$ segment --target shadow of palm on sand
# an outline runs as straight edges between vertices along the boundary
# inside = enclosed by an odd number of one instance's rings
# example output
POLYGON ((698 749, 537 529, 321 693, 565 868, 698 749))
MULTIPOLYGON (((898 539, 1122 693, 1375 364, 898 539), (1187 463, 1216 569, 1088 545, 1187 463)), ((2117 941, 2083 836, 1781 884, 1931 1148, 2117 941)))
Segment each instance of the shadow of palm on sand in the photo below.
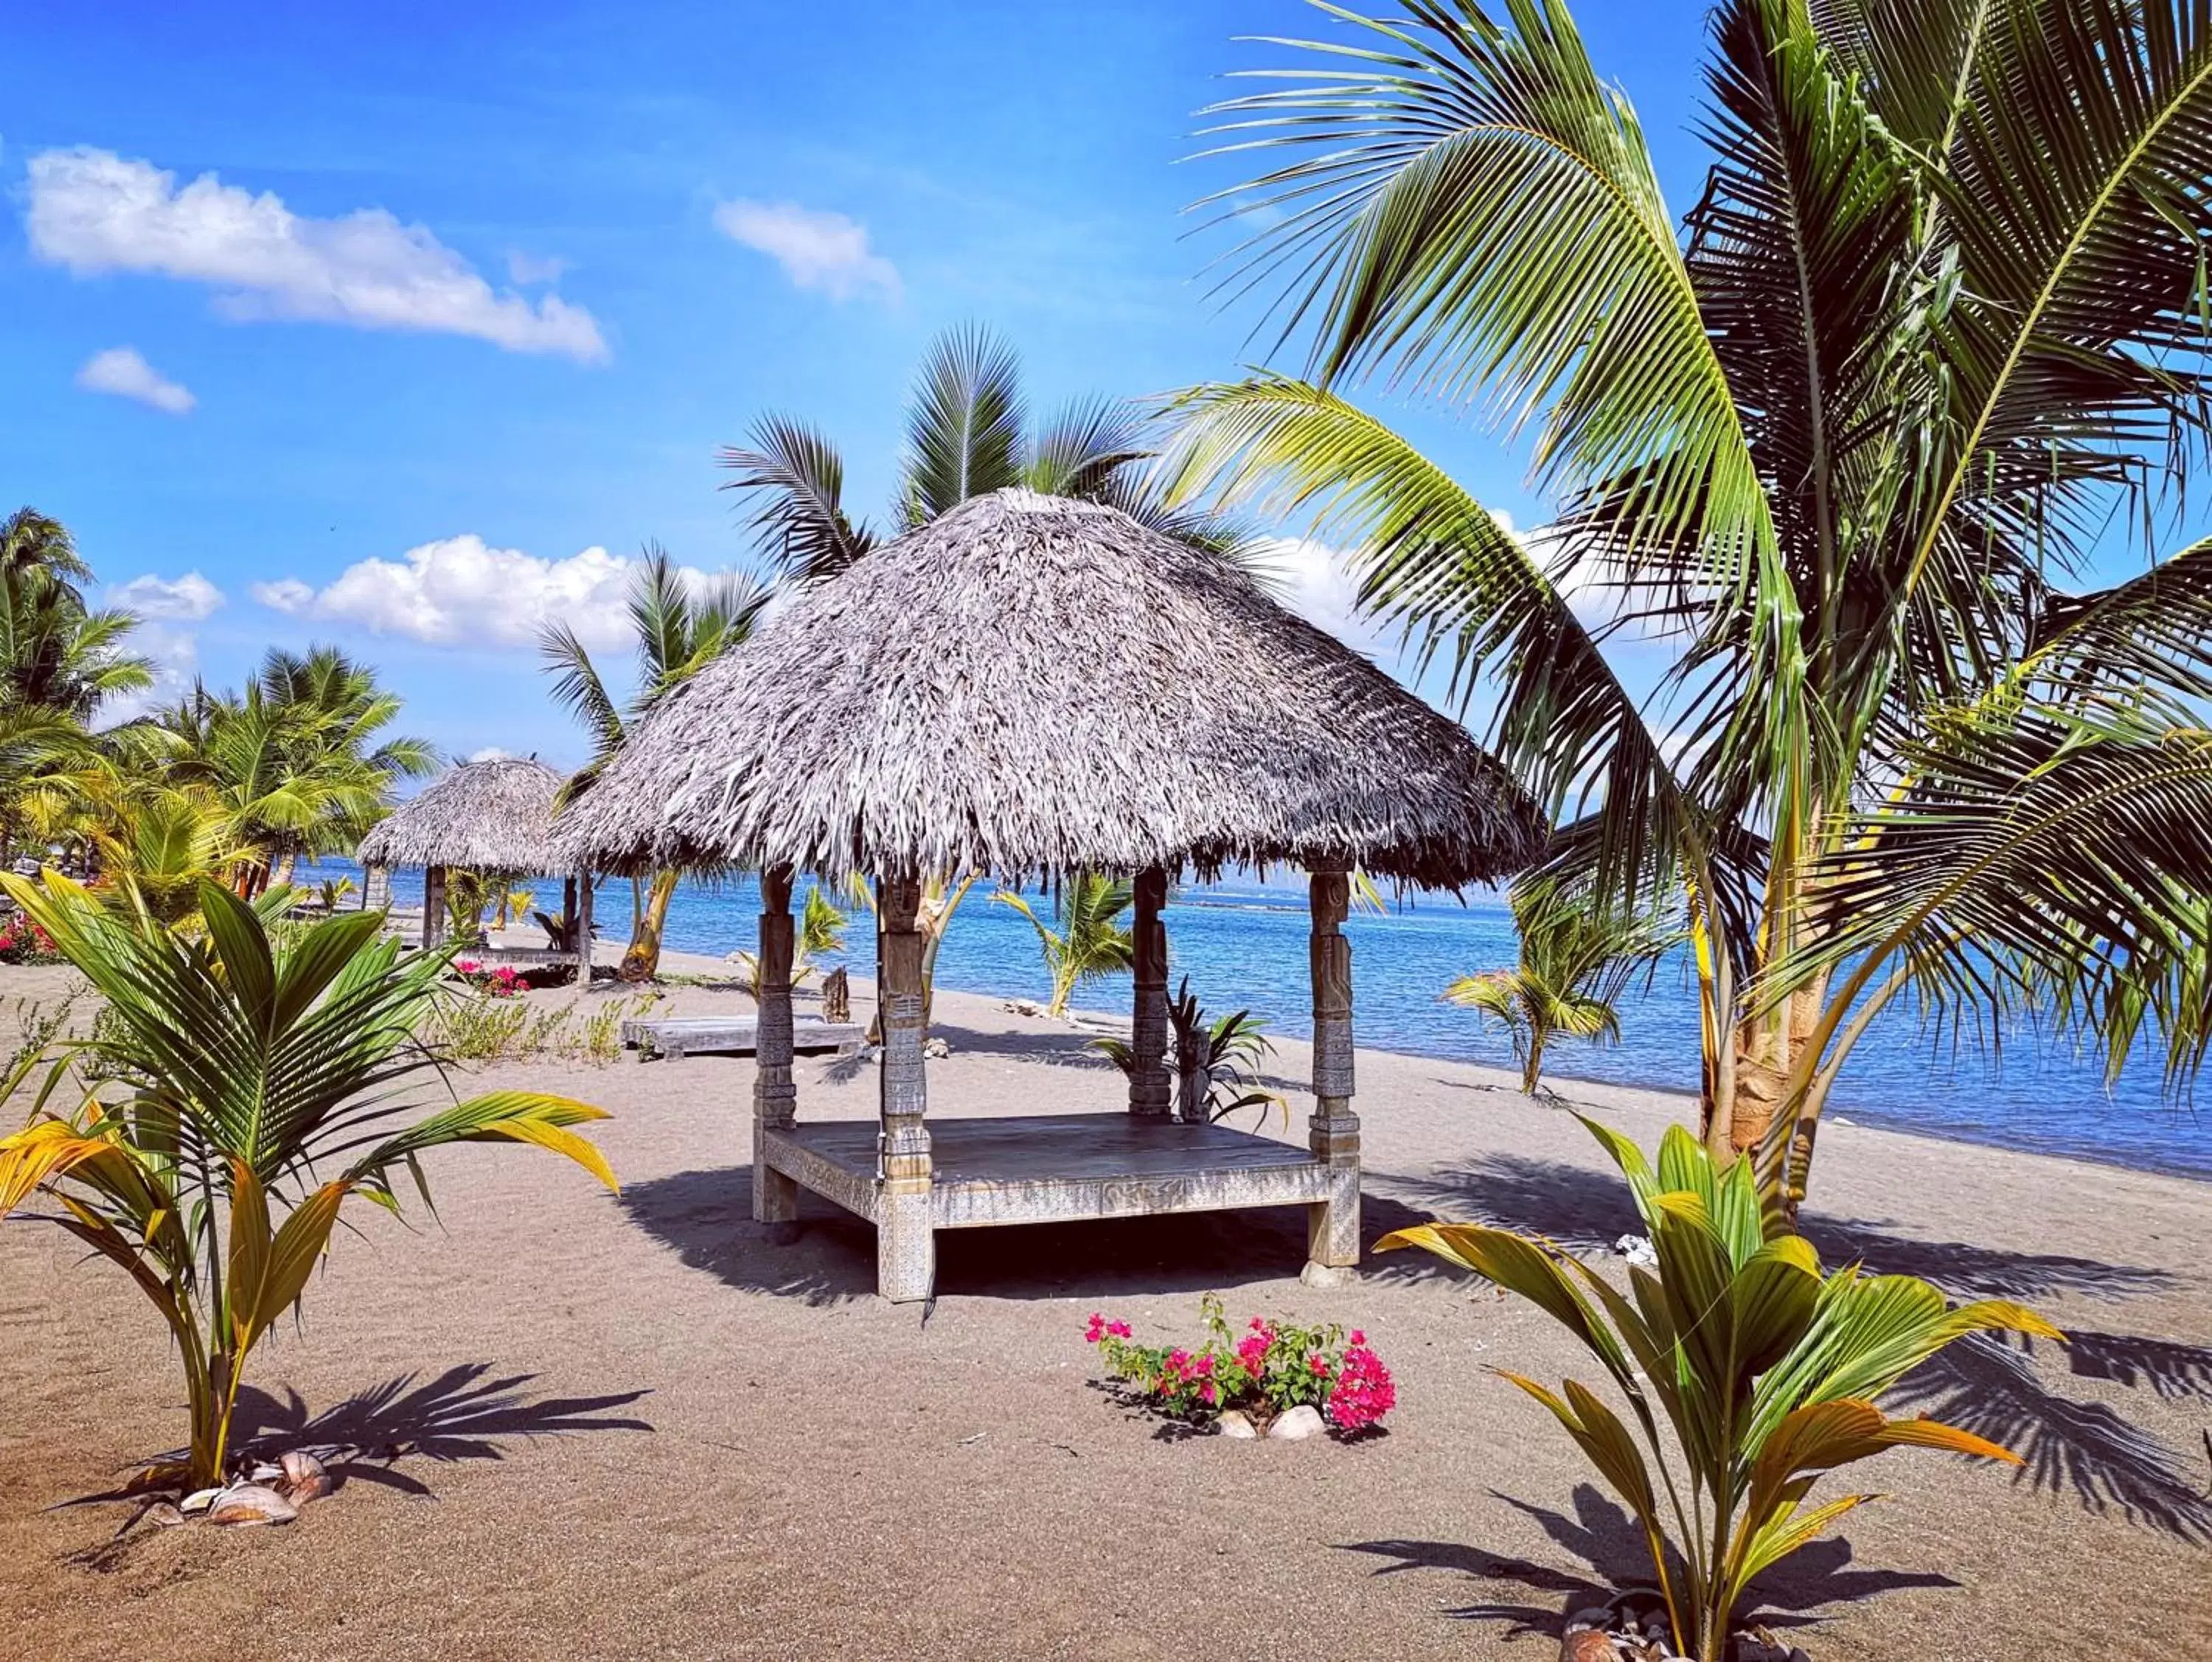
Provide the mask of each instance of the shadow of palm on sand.
MULTIPOLYGON (((1571 1494, 1572 1516, 1492 1491, 1492 1497, 1534 1520, 1571 1562, 1565 1568, 1455 1543, 1389 1540, 1344 1543, 1340 1549, 1391 1560, 1373 1572, 1379 1576, 1432 1568, 1458 1573, 1479 1581, 1510 1583, 1543 1596, 1545 1602, 1484 1602, 1456 1607, 1447 1613, 1461 1620, 1504 1622, 1510 1635, 1557 1634, 1562 1616, 1577 1608, 1601 1605, 1619 1592, 1652 1585, 1652 1568, 1641 1531, 1624 1509, 1590 1484, 1580 1484, 1571 1494)), ((1856 1568, 1849 1540, 1831 1537, 1807 1548, 1755 1581, 1740 1611, 1740 1620, 1777 1629, 1803 1627, 1828 1619, 1820 1613, 1832 1606, 1910 1588, 1955 1588, 1960 1584, 1943 1574, 1856 1568)))
MULTIPOLYGON (((1296 1275, 1306 1259, 1304 1208, 1293 1207, 944 1231, 938 1234, 939 1294, 1036 1299, 1204 1291, 1296 1275)), ((827 1306, 874 1294, 877 1245, 871 1226, 811 1195, 802 1195, 799 1237, 787 1245, 772 1242, 768 1228, 750 1221, 750 1167, 697 1169, 625 1186, 620 1202, 634 1223, 677 1251, 684 1263, 737 1287, 827 1306)), ((1363 1233, 1369 1245, 1382 1233, 1426 1220, 1401 1203, 1370 1195, 1364 1205, 1363 1233)))
POLYGON ((526 1388, 538 1377, 528 1373, 494 1376, 491 1363, 459 1364, 427 1380, 408 1373, 362 1390, 317 1412, 289 1388, 282 1399, 249 1385, 240 1391, 234 1432, 242 1452, 271 1458, 288 1449, 315 1452, 341 1482, 355 1476, 420 1495, 431 1492, 422 1482, 394 1468, 399 1459, 417 1458, 436 1463, 503 1459, 512 1440, 613 1431, 652 1432, 650 1422, 617 1413, 650 1394, 643 1389, 588 1397, 532 1397, 526 1388))

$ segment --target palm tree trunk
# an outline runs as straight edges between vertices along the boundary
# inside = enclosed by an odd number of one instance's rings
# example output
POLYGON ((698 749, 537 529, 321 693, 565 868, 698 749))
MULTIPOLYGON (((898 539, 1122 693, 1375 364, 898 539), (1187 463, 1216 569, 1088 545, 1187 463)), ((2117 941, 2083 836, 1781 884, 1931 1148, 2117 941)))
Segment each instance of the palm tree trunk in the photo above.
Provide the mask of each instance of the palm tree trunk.
POLYGON ((1534 1098, 1540 1084, 1546 1040, 1544 1033, 1538 1030, 1532 1032, 1525 1050, 1522 1072, 1522 1093, 1534 1098))
POLYGON ((681 875, 675 869, 656 872, 646 896, 644 907, 617 973, 623 981, 636 982, 650 979, 657 975, 667 911, 681 875))

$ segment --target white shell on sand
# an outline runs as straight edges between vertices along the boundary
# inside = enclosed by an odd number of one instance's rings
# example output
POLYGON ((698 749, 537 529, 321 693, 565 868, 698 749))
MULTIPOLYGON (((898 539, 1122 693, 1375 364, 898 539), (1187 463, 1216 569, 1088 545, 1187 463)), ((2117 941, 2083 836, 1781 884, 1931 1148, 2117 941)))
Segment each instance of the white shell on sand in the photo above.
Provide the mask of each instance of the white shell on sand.
POLYGON ((331 1494, 332 1483, 322 1462, 313 1455, 302 1451, 291 1451, 282 1456, 281 1476, 277 1487, 280 1493, 297 1507, 331 1494))
POLYGON ((1267 1434, 1270 1439, 1302 1440, 1322 1434, 1327 1428, 1319 1410, 1310 1404, 1301 1404, 1289 1409, 1276 1418, 1270 1426, 1267 1434))
POLYGON ((296 1507, 273 1488, 252 1482, 234 1485, 218 1495, 210 1508, 209 1521, 215 1524, 249 1526, 289 1523, 298 1516, 296 1507))
POLYGON ((1232 1439, 1245 1440, 1255 1440, 1259 1434, 1248 1416, 1239 1410, 1231 1409, 1223 1413, 1215 1422, 1218 1434, 1232 1439))

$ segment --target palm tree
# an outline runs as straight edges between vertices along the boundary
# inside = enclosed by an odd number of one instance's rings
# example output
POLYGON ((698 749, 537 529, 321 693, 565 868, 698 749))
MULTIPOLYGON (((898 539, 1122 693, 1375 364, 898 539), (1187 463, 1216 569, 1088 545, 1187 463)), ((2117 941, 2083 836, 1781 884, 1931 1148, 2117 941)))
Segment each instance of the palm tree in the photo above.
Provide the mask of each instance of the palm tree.
POLYGON ((1620 1037, 1617 1002, 1635 975, 1650 971, 1660 956, 1680 942, 1680 935, 1655 918, 1600 910, 1539 882, 1517 887, 1510 896, 1520 945, 1516 967, 1459 977, 1443 993, 1444 1001, 1476 1011, 1507 1029, 1522 1064, 1523 1094, 1536 1095, 1546 1051, 1552 1041, 1561 1037, 1615 1044, 1620 1037))
POLYGON ((2132 0, 1725 1, 1714 15, 1704 133, 1713 150, 1705 190, 1677 230, 1627 98, 1597 77, 1562 0, 1407 0, 1403 22, 1345 14, 1356 40, 1305 44, 1287 82, 1222 107, 1237 145, 1275 149, 1280 164, 1234 194, 1280 217, 1246 248, 1248 274, 1292 273, 1279 316, 1313 338, 1305 379, 1267 375, 1188 393, 1176 466, 1187 492, 1310 515, 1355 550, 1367 602, 1450 664, 1461 695, 1494 686, 1496 747, 1563 820, 1547 870, 1632 912, 1679 894, 1694 928, 1704 1024, 1704 1130, 1717 1154, 1757 1148, 1768 1203, 1795 1207, 1830 1087, 1870 1022, 1903 997, 1943 1026, 1990 1041, 2028 1011, 2120 1050, 2142 1025, 2161 1029, 2185 1074, 2212 1041, 2204 989, 2212 867, 2212 543, 2161 557, 2159 520, 2212 434, 2203 247, 2212 223, 2212 10, 2132 0), (1534 429, 1534 477, 1555 509, 1537 557, 1462 486, 1340 392, 1370 372, 1534 429), (1607 652, 1624 627, 1672 645, 1675 661, 1656 696, 1632 697, 1607 652), (2070 590, 2106 543, 2134 540, 2147 569, 2112 587, 2070 590), (1568 602, 1577 590, 1616 598, 1610 618, 1589 623, 1568 602))
POLYGON ((58 1227, 126 1272, 161 1315, 183 1363, 191 1436, 185 1457, 162 1475, 193 1489, 226 1482, 236 1462, 229 1440, 246 1365, 257 1343, 304 1299, 349 1197, 362 1196, 397 1214, 403 1182, 428 1199, 420 1155, 457 1142, 528 1143, 568 1157, 613 1188, 616 1178, 596 1147, 569 1128, 603 1117, 602 1111, 563 1097, 503 1089, 459 1100, 445 1081, 442 1060, 416 1039, 451 964, 450 952, 404 953, 375 913, 349 912, 307 926, 290 940, 269 928, 276 906, 253 907, 210 882, 198 887, 205 934, 189 941, 149 915, 102 905, 79 886, 51 873, 40 885, 0 874, 0 886, 100 993, 105 1014, 92 1035, 24 1055, 0 1085, 4 1095, 45 1063, 46 1080, 28 1126, 0 1140, 0 1220, 37 1196, 52 1209, 21 1215, 58 1227))
MULTIPOLYGON (((1218 552, 1265 575, 1248 539, 1220 517, 1169 502, 1158 487, 1142 418, 1130 405, 1097 398, 1076 400, 1032 434, 1018 354, 1003 338, 976 325, 939 334, 923 357, 910 399, 892 511, 898 532, 921 527, 962 502, 1009 486, 1110 504, 1165 533, 1218 552)), ((736 475, 726 486, 749 498, 750 524, 763 553, 787 580, 807 584, 836 575, 870 552, 881 539, 873 526, 849 517, 842 502, 843 461, 835 445, 817 429, 789 417, 769 414, 755 423, 744 445, 725 447, 720 463, 736 475)))
POLYGON ((88 608, 82 589, 94 577, 64 525, 26 507, 0 521, 0 708, 49 709, 81 722, 89 722, 103 701, 117 695, 145 690, 153 682, 150 661, 123 651, 123 642, 138 622, 127 610, 88 608))
POLYGON ((426 775, 437 765, 434 748, 418 739, 381 736, 402 707, 398 697, 380 688, 374 671, 331 648, 312 648, 305 657, 272 648, 241 695, 215 691, 200 684, 176 704, 157 713, 151 725, 167 747, 171 782, 199 787, 211 794, 226 816, 230 841, 252 854, 240 870, 240 887, 249 898, 273 881, 285 881, 297 856, 349 849, 388 809, 399 779, 426 775))
MULTIPOLYGON (((567 623, 548 625, 539 636, 543 668, 556 678, 556 700, 575 713, 594 741, 592 757, 564 785, 557 801, 563 806, 590 789, 620 749, 630 728, 675 689, 726 651, 750 638, 771 595, 744 576, 727 573, 694 588, 660 546, 648 544, 631 585, 628 610, 636 641, 637 686, 627 707, 616 703, 580 638, 567 623)), ((657 973, 666 914, 682 873, 672 868, 632 881, 633 933, 618 971, 626 981, 648 980, 657 973)))
POLYGON ((1018 910, 1035 928, 1052 981, 1048 1015, 1064 1017, 1073 994, 1079 985, 1132 966, 1133 935, 1122 917, 1133 904, 1133 890, 1128 883, 1088 873, 1071 876, 1060 884, 1052 925, 1048 925, 1021 895, 1000 889, 992 898, 1018 910))

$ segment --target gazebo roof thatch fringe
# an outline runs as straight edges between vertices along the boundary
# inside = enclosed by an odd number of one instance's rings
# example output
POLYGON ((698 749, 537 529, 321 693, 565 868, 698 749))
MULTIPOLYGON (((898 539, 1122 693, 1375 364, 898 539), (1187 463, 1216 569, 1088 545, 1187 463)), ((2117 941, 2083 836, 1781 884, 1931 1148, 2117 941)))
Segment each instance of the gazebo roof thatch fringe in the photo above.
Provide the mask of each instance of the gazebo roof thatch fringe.
POLYGON ((641 724, 608 771, 559 818, 554 840, 568 864, 609 870, 785 864, 830 876, 974 870, 1006 879, 1190 867, 1205 877, 1233 862, 1348 867, 1419 886, 1452 887, 1509 874, 1532 857, 1541 831, 1538 812, 1472 737, 1362 657, 1267 598, 1228 563, 1148 530, 1115 509, 1008 489, 964 503, 798 598, 775 623, 676 691, 641 724))
POLYGON ((374 827, 360 842, 356 855, 364 866, 446 867, 517 874, 556 874, 567 870, 550 837, 556 798, 564 776, 533 758, 491 758, 457 765, 374 827))

